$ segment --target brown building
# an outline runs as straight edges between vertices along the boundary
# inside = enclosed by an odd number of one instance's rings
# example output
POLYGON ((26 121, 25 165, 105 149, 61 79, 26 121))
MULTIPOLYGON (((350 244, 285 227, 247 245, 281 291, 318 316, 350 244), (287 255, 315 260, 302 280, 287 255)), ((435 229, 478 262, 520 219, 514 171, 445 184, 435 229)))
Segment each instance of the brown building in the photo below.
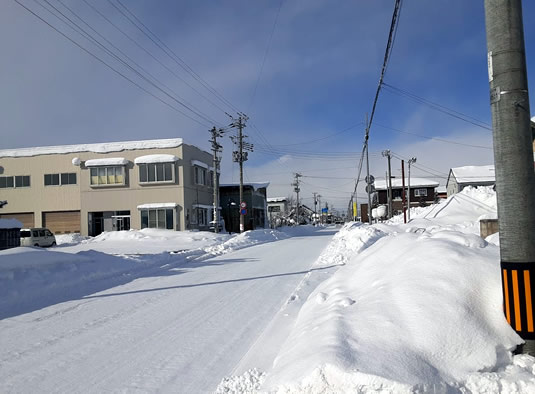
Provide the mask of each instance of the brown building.
MULTIPOLYGON (((434 203, 436 196, 436 189, 440 183, 424 178, 415 178, 411 177, 410 182, 410 207, 426 206, 434 203)), ((396 178, 392 180, 392 199, 393 215, 397 215, 403 213, 402 194, 402 179, 396 178)), ((386 180, 376 180, 374 185, 377 193, 376 202, 372 207, 374 208, 379 205, 388 205, 387 188, 386 180)), ((368 221, 368 213, 367 204, 361 204, 361 219, 364 223, 368 221)), ((408 207, 408 179, 405 179, 406 204, 408 207)))

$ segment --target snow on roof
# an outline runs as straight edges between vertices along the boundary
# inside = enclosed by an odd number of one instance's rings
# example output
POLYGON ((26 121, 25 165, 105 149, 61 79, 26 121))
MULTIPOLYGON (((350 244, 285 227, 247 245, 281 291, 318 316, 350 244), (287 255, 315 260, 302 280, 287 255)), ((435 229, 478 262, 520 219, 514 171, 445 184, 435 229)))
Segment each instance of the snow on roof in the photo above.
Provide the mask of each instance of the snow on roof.
MULTIPOLYGON (((242 184, 245 186, 250 186, 254 188, 254 190, 256 190, 262 188, 266 188, 268 187, 270 182, 250 182, 242 184)), ((220 187, 238 187, 239 185, 239 183, 229 183, 225 184, 220 184, 220 187)))
POLYGON ((178 204, 174 202, 170 202, 166 203, 150 203, 142 204, 137 206, 137 209, 146 209, 165 208, 175 208, 178 204))
POLYGON ((116 157, 118 158, 110 158, 94 159, 88 160, 84 163, 86 167, 105 166, 111 166, 124 165, 128 164, 128 160, 124 158, 120 157, 116 157))
POLYGON ((162 163, 165 163, 174 162, 178 161, 178 157, 174 155, 166 154, 154 154, 152 155, 148 155, 137 157, 134 161, 135 164, 162 163))
POLYGON ((495 182, 495 176, 494 165, 486 165, 484 166, 467 166, 452 168, 451 171, 455 177, 456 181, 459 183, 489 182, 495 182))
MULTIPOLYGON (((411 188, 420 187, 435 187, 439 186, 439 183, 435 181, 423 178, 410 177, 410 184, 411 188)), ((387 188, 386 180, 376 180, 374 185, 376 190, 386 190, 387 188)), ((392 188, 402 188, 402 178, 393 178, 392 181, 392 188)), ((408 187, 408 178, 405 178, 405 187, 408 187)))
POLYGON ((446 193, 447 191, 447 190, 446 186, 439 186, 437 189, 437 193, 446 193))
POLYGON ((267 198, 267 202, 285 202, 287 199, 287 197, 270 197, 272 198, 267 198))
POLYGON ((22 223, 19 220, 15 219, 0 219, 0 229, 19 229, 23 227, 22 223))
POLYGON ((0 150, 0 157, 24 157, 53 154, 64 154, 80 152, 106 153, 113 152, 117 152, 127 150, 165 148, 172 148, 177 147, 183 144, 182 138, 174 138, 172 139, 162 139, 135 141, 113 142, 89 144, 69 145, 52 146, 25 148, 16 149, 0 150))
POLYGON ((197 166, 207 169, 209 168, 209 166, 203 162, 196 160, 191 160, 191 165, 194 166, 196 165, 197 166))

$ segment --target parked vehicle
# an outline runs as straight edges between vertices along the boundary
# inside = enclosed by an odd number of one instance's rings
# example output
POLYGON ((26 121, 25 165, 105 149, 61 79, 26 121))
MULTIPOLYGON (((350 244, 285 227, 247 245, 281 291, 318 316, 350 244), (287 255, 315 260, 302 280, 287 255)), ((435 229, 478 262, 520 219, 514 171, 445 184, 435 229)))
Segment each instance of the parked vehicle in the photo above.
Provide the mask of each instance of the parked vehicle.
POLYGON ((49 229, 45 228, 29 228, 25 229, 20 229, 20 246, 37 246, 41 247, 56 246, 56 240, 54 235, 49 229))

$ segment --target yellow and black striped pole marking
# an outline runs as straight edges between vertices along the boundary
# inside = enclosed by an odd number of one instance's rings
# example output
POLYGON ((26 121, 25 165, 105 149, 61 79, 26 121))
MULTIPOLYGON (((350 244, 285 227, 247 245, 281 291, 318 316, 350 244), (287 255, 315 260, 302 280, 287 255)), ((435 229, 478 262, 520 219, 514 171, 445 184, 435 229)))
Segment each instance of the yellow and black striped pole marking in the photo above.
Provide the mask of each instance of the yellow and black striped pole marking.
POLYGON ((535 303, 533 298, 535 281, 535 263, 513 263, 501 261, 502 286, 505 317, 514 330, 524 339, 535 339, 535 333, 533 312, 533 308, 535 303))

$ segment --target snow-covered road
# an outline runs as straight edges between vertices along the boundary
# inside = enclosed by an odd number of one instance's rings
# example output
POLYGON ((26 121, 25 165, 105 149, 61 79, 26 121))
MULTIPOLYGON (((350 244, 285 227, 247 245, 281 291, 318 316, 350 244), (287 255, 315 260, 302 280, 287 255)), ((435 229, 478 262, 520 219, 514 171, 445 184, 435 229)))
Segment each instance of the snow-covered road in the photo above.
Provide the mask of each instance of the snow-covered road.
POLYGON ((207 260, 187 264, 163 266, 159 274, 139 278, 129 283, 78 299, 50 306, 46 308, 0 321, 1 343, 0 368, 0 392, 166 392, 195 393, 215 390, 222 377, 230 375, 288 300, 336 231, 331 229, 243 249, 207 260))

